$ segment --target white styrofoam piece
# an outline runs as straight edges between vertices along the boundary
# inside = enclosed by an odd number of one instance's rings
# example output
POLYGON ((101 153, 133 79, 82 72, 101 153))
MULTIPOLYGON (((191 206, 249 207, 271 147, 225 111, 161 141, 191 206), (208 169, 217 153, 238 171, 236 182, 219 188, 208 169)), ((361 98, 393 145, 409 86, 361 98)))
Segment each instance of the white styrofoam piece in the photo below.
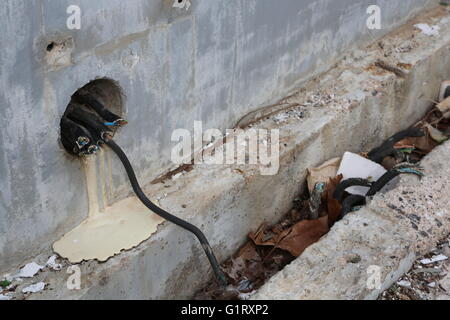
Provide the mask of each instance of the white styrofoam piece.
MULTIPOLYGON (((373 181, 377 180, 388 171, 385 168, 378 164, 370 160, 350 152, 346 152, 343 157, 339 168, 337 174, 342 174, 344 180, 351 178, 358 178, 369 179, 373 181)), ((352 194, 365 195, 369 189, 368 187, 353 186, 345 190, 352 194)))
POLYGON ((44 282, 41 282, 34 284, 27 287, 23 289, 22 290, 23 293, 36 293, 41 291, 44 290, 44 289, 46 285, 44 282))
POLYGON ((431 36, 439 36, 439 33, 440 27, 435 25, 433 26, 431 26, 425 23, 419 23, 421 24, 416 24, 413 26, 421 30, 424 35, 431 36))
POLYGON ((423 259, 419 261, 423 264, 429 264, 437 262, 444 261, 448 259, 448 257, 442 254, 438 255, 433 257, 434 258, 428 259, 423 259))
POLYGON ((56 255, 52 255, 48 260, 46 264, 46 266, 55 271, 58 271, 62 269, 62 265, 61 264, 57 264, 56 261, 57 256, 56 255))
POLYGON ((38 272, 44 268, 45 267, 41 266, 34 262, 33 262, 24 266, 19 272, 19 273, 14 276, 14 278, 30 278, 35 276, 38 272))

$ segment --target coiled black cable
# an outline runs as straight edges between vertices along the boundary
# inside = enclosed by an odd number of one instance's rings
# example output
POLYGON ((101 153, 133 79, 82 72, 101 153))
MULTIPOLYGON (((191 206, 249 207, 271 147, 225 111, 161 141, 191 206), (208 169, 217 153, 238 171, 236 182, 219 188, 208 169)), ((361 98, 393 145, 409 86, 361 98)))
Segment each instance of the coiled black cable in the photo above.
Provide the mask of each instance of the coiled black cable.
POLYGON ((398 142, 406 138, 413 137, 421 137, 425 135, 422 129, 418 128, 409 128, 409 129, 399 132, 394 135, 388 139, 379 147, 375 148, 368 153, 368 158, 374 162, 381 163, 385 157, 395 154, 396 152, 394 145, 398 142))
POLYGON ((371 197, 373 196, 392 180, 396 177, 402 173, 396 170, 389 170, 384 174, 373 184, 369 190, 366 195, 367 197, 371 197))
POLYGON ((366 203, 366 198, 365 196, 357 195, 351 195, 344 200, 342 204, 341 214, 340 218, 342 218, 352 211, 354 206, 359 205, 365 205, 366 203))
POLYGON ((163 218, 193 233, 199 240, 207 256, 215 274, 220 284, 226 287, 227 283, 226 278, 220 267, 218 262, 207 239, 200 229, 193 225, 175 216, 160 208, 150 201, 144 193, 141 188, 136 177, 134 170, 128 158, 121 148, 111 139, 104 139, 104 141, 118 156, 124 166, 134 191, 137 196, 146 207, 163 218))

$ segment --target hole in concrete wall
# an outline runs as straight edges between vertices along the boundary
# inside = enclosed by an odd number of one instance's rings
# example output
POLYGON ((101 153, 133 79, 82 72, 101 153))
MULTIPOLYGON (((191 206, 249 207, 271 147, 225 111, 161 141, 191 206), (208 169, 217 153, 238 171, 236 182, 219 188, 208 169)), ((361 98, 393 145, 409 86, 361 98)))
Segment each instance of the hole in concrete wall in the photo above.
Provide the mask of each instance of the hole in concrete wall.
POLYGON ((189 0, 172 0, 173 5, 172 6, 173 8, 184 9, 187 11, 188 11, 191 5, 191 1, 189 0))
POLYGON ((46 49, 48 52, 52 51, 55 46, 55 43, 54 42, 50 42, 52 43, 48 44, 46 49))
POLYGON ((55 71, 68 66, 72 65, 72 53, 74 49, 74 40, 70 37, 56 37, 51 40, 45 40, 40 48, 42 51, 44 60, 47 66, 47 71, 55 71))
POLYGON ((61 120, 60 127, 61 137, 60 135, 61 142, 65 150, 74 155, 79 155, 83 145, 92 145, 92 150, 97 149, 99 141, 101 137, 90 134, 93 131, 89 129, 87 133, 84 129, 88 129, 86 123, 83 123, 73 116, 74 112, 81 111, 86 112, 104 126, 104 128, 113 134, 117 131, 117 126, 108 126, 103 124, 110 123, 114 118, 110 119, 111 114, 119 118, 123 118, 123 110, 124 96, 121 88, 116 81, 104 78, 91 81, 81 88, 74 92, 61 120), (89 97, 91 100, 99 102, 104 109, 105 114, 101 113, 89 103, 87 103, 83 97, 89 97))

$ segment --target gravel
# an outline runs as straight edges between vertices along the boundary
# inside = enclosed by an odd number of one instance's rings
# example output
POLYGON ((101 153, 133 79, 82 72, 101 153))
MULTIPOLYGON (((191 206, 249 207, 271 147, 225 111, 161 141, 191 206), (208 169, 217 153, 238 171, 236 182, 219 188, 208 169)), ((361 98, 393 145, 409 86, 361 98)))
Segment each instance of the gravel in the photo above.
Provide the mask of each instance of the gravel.
POLYGON ((379 300, 450 300, 450 236, 442 242, 434 249, 429 253, 422 257, 416 260, 411 270, 405 274, 392 286, 380 295, 379 300))

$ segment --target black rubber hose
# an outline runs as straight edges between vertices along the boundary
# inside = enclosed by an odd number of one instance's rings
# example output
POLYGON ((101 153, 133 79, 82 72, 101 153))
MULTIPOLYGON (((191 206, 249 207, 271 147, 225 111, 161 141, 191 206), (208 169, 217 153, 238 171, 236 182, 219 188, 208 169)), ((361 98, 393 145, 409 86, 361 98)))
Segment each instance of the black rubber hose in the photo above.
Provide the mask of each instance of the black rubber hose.
POLYGON ((381 149, 376 153, 371 156, 370 160, 377 163, 381 164, 382 163, 384 158, 390 156, 395 156, 398 154, 398 150, 397 150, 392 146, 387 146, 386 148, 382 149, 381 149))
POLYGON ((449 96, 450 98, 450 86, 448 86, 445 91, 444 93, 444 97, 442 98, 447 99, 449 96))
POLYGON ((97 112, 101 117, 107 121, 112 123, 120 121, 126 122, 117 115, 108 110, 103 104, 99 102, 96 98, 89 94, 77 94, 75 97, 74 95, 75 101, 87 105, 97 112))
POLYGON ((343 196, 346 189, 352 186, 357 186, 370 187, 372 186, 372 182, 368 181, 367 179, 357 178, 351 178, 344 180, 339 183, 339 184, 336 188, 334 194, 333 192, 333 197, 340 202, 342 201, 343 196))
POLYGON ((402 173, 394 169, 388 171, 377 180, 372 186, 369 190, 366 196, 373 196, 378 192, 388 183, 393 179, 402 173))
POLYGON ((365 196, 357 195, 351 195, 344 200, 342 204, 341 215, 340 217, 342 218, 352 211, 353 207, 357 205, 362 205, 366 204, 366 198, 365 196))
POLYGON ((113 134, 108 127, 104 125, 102 120, 95 114, 91 112, 85 110, 81 107, 76 107, 67 114, 67 117, 75 121, 80 123, 86 127, 92 132, 94 132, 101 137, 105 134, 113 135, 113 134))
POLYGON ((383 160, 384 157, 390 155, 394 152, 393 148, 396 143, 406 138, 411 137, 420 137, 424 136, 424 132, 419 128, 410 128, 400 132, 394 135, 388 139, 380 146, 371 150, 368 154, 368 158, 373 161, 379 163, 383 160))
POLYGON ((228 284, 225 276, 221 270, 218 262, 207 239, 200 229, 193 225, 171 214, 152 203, 143 192, 139 184, 132 166, 123 150, 111 139, 105 139, 105 143, 115 152, 121 161, 125 168, 133 189, 137 196, 146 207, 163 218, 193 233, 199 240, 207 256, 215 274, 220 284, 224 286, 228 284))
POLYGON ((83 152, 87 151, 94 141, 92 134, 84 127, 76 122, 71 120, 65 116, 63 116, 60 123, 61 133, 61 141, 65 149, 71 154, 78 155, 83 152))

